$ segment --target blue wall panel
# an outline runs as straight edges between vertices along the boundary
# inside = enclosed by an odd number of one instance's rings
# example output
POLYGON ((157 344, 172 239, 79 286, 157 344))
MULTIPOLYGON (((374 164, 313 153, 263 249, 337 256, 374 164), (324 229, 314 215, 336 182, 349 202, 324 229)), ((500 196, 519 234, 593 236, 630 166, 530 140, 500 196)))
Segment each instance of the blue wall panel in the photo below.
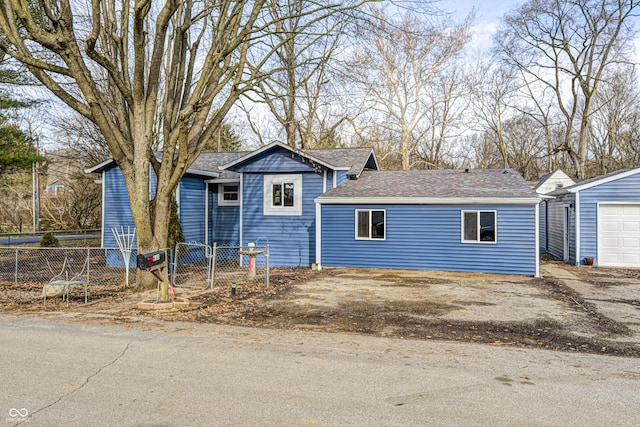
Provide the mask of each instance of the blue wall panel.
POLYGON ((180 210, 180 220, 185 241, 190 242, 205 242, 205 189, 206 185, 202 179, 190 177, 183 177, 180 182, 180 190, 179 194, 180 198, 179 204, 180 210))
MULTIPOLYGON (((104 205, 103 231, 104 235, 103 247, 114 249, 117 245, 111 229, 123 227, 126 231, 127 226, 133 229, 134 225, 127 191, 121 170, 116 166, 104 172, 105 196, 104 205)), ((186 241, 204 241, 204 197, 205 185, 201 178, 183 177, 180 184, 181 207, 180 212, 184 236, 186 241)), ((156 184, 155 174, 151 173, 150 191, 151 195, 155 192, 156 184)))
POLYGON ((119 231, 122 226, 126 232, 128 226, 132 231, 134 227, 129 200, 124 178, 119 168, 115 167, 104 172, 105 200, 102 201, 104 207, 103 230, 103 247, 110 248, 117 248, 117 244, 111 229, 116 227, 119 231))
POLYGON ((548 207, 547 203, 544 199, 539 205, 539 243, 540 251, 547 251, 547 226, 546 215, 548 207))
POLYGON ((575 206, 575 194, 566 194, 550 200, 546 201, 546 223, 547 237, 546 248, 547 252, 560 259, 564 259, 564 238, 565 206, 569 206, 569 221, 568 246, 569 262, 573 262, 575 258, 575 209, 570 206, 575 206))
POLYGON ((309 266, 315 262, 315 206, 314 199, 322 193, 323 183, 323 173, 302 173, 302 181, 303 195, 301 216, 263 216, 263 174, 253 174, 245 173, 243 180, 243 246, 259 239, 268 241, 270 248, 270 264, 276 266, 309 266))
POLYGON ((327 184, 326 186, 327 190, 332 189, 333 187, 333 176, 334 172, 332 170, 328 170, 327 173, 327 184))
POLYGON ((239 231, 240 206, 218 206, 218 184, 211 184, 209 194, 209 205, 210 209, 209 226, 209 245, 215 242, 219 245, 227 245, 236 246, 240 244, 239 231))
POLYGON ((597 241, 598 232, 597 227, 597 206, 598 202, 609 202, 640 203, 640 173, 580 191, 579 195, 580 211, 580 253, 577 258, 581 262, 586 257, 596 257, 598 252, 597 241))
POLYGON ((307 159, 302 160, 301 156, 279 147, 260 154, 247 161, 247 162, 234 169, 239 172, 253 173, 260 172, 274 173, 289 172, 308 172, 314 170, 314 165, 307 159))
POLYGON ((503 206, 489 206, 467 205, 462 206, 428 205, 322 205, 322 239, 321 262, 322 266, 340 266, 487 272, 536 275, 535 222, 535 205, 503 206), (461 242, 461 210, 497 210, 497 244, 461 242), (354 235, 355 219, 355 209, 386 209, 386 240, 356 240, 354 235))
POLYGON ((346 171, 336 171, 336 187, 338 187, 342 184, 348 179, 346 171))

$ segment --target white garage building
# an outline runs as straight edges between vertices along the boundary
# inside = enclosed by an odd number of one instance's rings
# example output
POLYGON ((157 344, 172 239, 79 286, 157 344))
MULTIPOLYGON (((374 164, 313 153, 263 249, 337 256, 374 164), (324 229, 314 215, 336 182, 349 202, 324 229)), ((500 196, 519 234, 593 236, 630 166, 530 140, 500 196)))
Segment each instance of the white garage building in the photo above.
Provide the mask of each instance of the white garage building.
POLYGON ((571 264, 585 265, 587 258, 594 258, 594 265, 616 267, 640 267, 640 167, 618 171, 588 180, 550 192, 546 195, 553 197, 543 200, 540 209, 540 235, 541 249, 571 264))

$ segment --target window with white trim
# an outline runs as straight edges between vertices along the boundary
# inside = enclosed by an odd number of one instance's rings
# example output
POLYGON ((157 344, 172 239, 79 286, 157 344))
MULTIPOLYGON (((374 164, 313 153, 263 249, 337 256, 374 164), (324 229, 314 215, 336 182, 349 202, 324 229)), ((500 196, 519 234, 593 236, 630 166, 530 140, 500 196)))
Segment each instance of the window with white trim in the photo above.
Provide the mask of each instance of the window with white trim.
POLYGON ((462 242, 485 243, 496 243, 497 237, 496 217, 497 215, 496 211, 477 211, 461 211, 462 221, 462 242))
POLYGON ((297 216, 302 215, 302 175, 298 174, 289 174, 285 175, 264 175, 264 202, 263 207, 264 215, 286 215, 297 216))
POLYGON ((218 206, 239 206, 240 203, 239 198, 239 183, 231 183, 229 184, 218 184, 218 206))
POLYGON ((355 238, 358 240, 386 240, 386 210, 355 210, 355 238))

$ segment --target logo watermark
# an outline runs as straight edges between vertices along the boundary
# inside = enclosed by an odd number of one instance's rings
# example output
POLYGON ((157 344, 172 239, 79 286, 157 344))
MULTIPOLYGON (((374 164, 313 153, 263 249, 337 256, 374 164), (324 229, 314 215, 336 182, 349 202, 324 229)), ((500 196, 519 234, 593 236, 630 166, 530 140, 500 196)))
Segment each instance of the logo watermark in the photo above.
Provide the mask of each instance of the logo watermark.
POLYGON ((19 423, 28 422, 31 420, 27 417, 29 416, 29 411, 25 408, 11 408, 8 413, 9 417, 5 421, 12 423, 19 423))

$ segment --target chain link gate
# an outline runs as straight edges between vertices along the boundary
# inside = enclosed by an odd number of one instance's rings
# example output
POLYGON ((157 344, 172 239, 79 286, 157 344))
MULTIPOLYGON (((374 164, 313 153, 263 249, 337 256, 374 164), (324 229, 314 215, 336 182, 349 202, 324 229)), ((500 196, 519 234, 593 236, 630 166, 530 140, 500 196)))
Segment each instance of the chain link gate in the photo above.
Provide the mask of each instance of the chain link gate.
POLYGON ((231 287, 235 285, 264 283, 267 288, 269 284, 269 246, 219 246, 215 244, 211 246, 199 243, 178 243, 174 252, 172 270, 172 282, 174 286, 188 288, 201 288, 217 286, 231 287))

